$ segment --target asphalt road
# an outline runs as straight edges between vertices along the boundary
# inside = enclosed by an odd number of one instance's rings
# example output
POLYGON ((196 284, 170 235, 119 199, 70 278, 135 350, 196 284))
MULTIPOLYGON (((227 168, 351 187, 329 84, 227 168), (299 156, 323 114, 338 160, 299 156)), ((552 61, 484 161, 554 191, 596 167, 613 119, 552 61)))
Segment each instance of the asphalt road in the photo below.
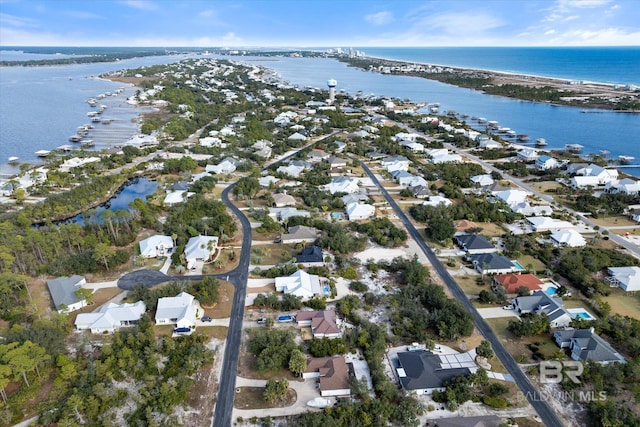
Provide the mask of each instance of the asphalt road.
POLYGON ((513 358, 507 351, 493 331, 480 315, 450 274, 436 256, 432 249, 427 246, 423 238, 394 200, 376 178, 367 165, 361 162, 364 170, 376 185, 412 237, 420 247, 437 273, 448 287, 454 297, 461 302, 468 312, 472 315, 476 327, 486 340, 490 342, 496 355, 513 378, 520 389, 529 402, 537 412, 546 427, 560 427, 564 425, 560 419, 546 402, 540 398, 540 394, 521 370, 513 358))
POLYGON ((228 273, 228 281, 234 285, 235 289, 227 336, 221 377, 212 425, 214 427, 227 427, 232 425, 232 414, 235 391, 236 376, 238 370, 239 352, 241 340, 248 276, 252 235, 249 219, 229 200, 229 194, 235 185, 235 183, 226 188, 222 193, 221 198, 241 223, 243 239, 239 264, 237 268, 228 273))

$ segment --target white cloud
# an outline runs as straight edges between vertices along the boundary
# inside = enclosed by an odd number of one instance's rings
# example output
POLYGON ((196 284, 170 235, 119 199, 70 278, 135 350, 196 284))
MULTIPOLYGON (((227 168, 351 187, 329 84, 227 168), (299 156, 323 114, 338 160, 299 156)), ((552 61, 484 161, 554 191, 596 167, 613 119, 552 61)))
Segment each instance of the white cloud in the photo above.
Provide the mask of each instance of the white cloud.
POLYGON ((608 4, 613 0, 558 0, 559 5, 568 7, 569 8, 593 8, 602 6, 608 4))
POLYGON ((124 4, 130 7, 135 9, 146 10, 155 10, 158 8, 156 4, 151 1, 147 0, 124 0, 123 3, 124 4))
POLYGON ((215 11, 210 9, 206 9, 208 10, 204 10, 199 13, 198 16, 203 17, 211 17, 215 15, 215 11))
POLYGON ((473 34, 480 35, 487 31, 503 26, 504 22, 499 18, 491 14, 481 13, 466 12, 464 13, 449 13, 430 15, 422 18, 415 23, 413 27, 414 30, 425 29, 444 31, 445 33, 463 35, 473 34))
POLYGON ((2 22, 2 26, 0 28, 7 26, 20 28, 25 27, 33 27, 37 25, 34 20, 28 18, 18 17, 18 16, 0 13, 0 22, 2 22))
POLYGON ((555 33, 556 33, 556 31, 552 29, 547 31, 543 34, 546 35, 551 35, 555 33))
POLYGON ((383 11, 379 12, 365 15, 364 20, 374 25, 384 25, 389 23, 394 20, 393 13, 389 11, 383 11))

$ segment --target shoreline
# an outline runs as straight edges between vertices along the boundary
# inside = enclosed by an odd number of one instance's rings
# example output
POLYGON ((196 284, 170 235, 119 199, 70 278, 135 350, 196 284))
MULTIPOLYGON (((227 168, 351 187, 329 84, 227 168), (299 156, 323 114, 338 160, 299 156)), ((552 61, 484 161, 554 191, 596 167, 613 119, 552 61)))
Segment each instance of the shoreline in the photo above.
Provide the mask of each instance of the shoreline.
POLYGON ((367 55, 362 57, 354 58, 335 57, 335 59, 351 67, 386 75, 402 75, 423 78, 463 88, 473 89, 487 94, 525 101, 593 110, 630 113, 640 113, 640 86, 630 85, 624 86, 608 83, 574 80, 508 72, 432 64, 423 62, 397 60, 367 55), (526 93, 511 93, 514 86, 524 88, 526 93), (384 67, 395 68, 384 71, 384 67), (551 91, 542 91, 546 88, 551 88, 551 91))
POLYGON ((529 77, 537 79, 553 81, 559 83, 569 83, 573 81, 578 81, 584 84, 609 87, 613 89, 615 86, 634 85, 629 83, 610 83, 594 81, 571 79, 567 78, 532 74, 528 74, 517 72, 479 68, 473 68, 461 66, 423 62, 395 59, 369 55, 366 55, 359 58, 385 61, 396 62, 403 65, 415 65, 439 67, 446 68, 462 72, 481 72, 507 76, 510 77, 520 77, 525 78, 529 77))

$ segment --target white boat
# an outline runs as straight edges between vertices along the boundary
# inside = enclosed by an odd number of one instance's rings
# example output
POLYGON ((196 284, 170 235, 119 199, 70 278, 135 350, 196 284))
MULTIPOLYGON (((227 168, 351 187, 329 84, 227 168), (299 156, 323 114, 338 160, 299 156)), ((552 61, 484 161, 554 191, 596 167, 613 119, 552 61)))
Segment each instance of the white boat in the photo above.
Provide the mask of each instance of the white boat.
POLYGON ((512 130, 509 130, 505 133, 510 137, 516 137, 516 131, 512 130))
POLYGON ((583 146, 579 144, 565 144, 565 150, 566 150, 571 153, 577 154, 581 153, 584 147, 585 146, 583 146))
POLYGON ((535 145, 540 147, 548 145, 545 139, 546 138, 537 138, 535 142, 535 145))
POLYGON ((19 157, 16 156, 12 156, 8 158, 8 163, 11 164, 17 164, 19 161, 19 157))
POLYGON ((77 134, 69 137, 69 141, 72 142, 80 142, 81 138, 82 140, 83 135, 79 134, 77 134))
POLYGON ((95 123, 100 122, 101 120, 101 118, 96 116, 94 117, 92 117, 91 121, 95 123))
POLYGON ((114 119, 104 118, 106 119, 102 119, 101 122, 103 124, 110 124, 113 120, 114 119))
POLYGON ((483 117, 480 117, 476 120, 478 120, 478 123, 483 124, 481 123, 486 123, 487 119, 483 117))
POLYGON ((92 147, 95 145, 94 140, 90 139, 84 139, 80 141, 80 143, 82 148, 92 147))
POLYGON ((620 163, 621 164, 626 164, 624 165, 631 163, 634 159, 635 161, 635 157, 626 155, 621 155, 617 157, 620 163))
POLYGON ((47 157, 51 152, 47 150, 39 150, 34 153, 39 157, 47 157))
POLYGON ((62 152, 67 152, 71 151, 73 147, 71 145, 65 144, 58 147, 57 146, 57 150, 64 151, 62 152))
POLYGON ((511 129, 507 127, 500 127, 499 129, 498 127, 498 132, 501 133, 507 133, 512 130, 511 129))
POLYGON ((89 111, 87 114, 88 117, 94 117, 98 115, 100 113, 97 111, 89 111))

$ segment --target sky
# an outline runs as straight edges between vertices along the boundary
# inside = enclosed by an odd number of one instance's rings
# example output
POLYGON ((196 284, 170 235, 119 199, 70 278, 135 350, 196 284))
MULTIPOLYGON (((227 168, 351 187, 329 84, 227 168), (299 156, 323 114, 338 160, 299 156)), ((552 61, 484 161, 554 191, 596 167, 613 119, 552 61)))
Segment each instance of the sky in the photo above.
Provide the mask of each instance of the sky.
POLYGON ((308 47, 435 46, 640 46, 640 1, 636 0, 270 0, 0 0, 0 46, 114 46, 193 47, 308 47))

